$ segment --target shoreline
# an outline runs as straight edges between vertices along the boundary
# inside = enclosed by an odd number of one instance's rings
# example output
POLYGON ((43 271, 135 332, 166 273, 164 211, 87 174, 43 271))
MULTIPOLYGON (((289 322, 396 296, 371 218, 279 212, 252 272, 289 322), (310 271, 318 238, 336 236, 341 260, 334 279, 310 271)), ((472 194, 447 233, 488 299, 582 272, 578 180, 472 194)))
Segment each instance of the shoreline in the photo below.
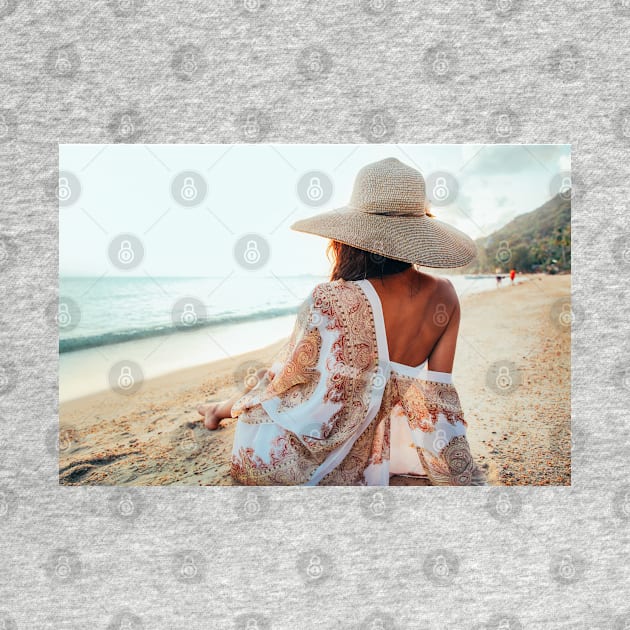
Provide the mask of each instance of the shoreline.
MULTIPOLYGON (((497 485, 570 485, 570 331, 553 324, 551 307, 558 299, 570 299, 570 274, 550 276, 532 275, 519 284, 462 296, 462 315, 453 375, 468 425, 468 438, 477 463, 487 466, 490 484, 497 485), (509 395, 494 392, 486 386, 487 364, 508 358, 515 363, 521 384, 509 395)), ((224 420, 222 429, 207 432, 195 407, 200 403, 223 399, 234 393, 235 375, 245 363, 268 365, 291 333, 289 328, 285 337, 259 349, 146 379, 138 392, 124 396, 109 390, 60 402, 60 483, 66 485, 96 484, 115 485, 236 485, 228 474, 235 419, 224 420)), ((393 477, 390 485, 420 485, 416 479, 393 477)))
MULTIPOLYGON (((110 387, 108 376, 110 369, 121 361, 129 361, 138 365, 145 381, 194 367, 199 367, 222 359, 226 356, 234 357, 254 351, 251 347, 261 339, 273 342, 289 337, 297 312, 292 314, 286 314, 244 322, 226 323, 146 337, 59 353, 59 401, 63 403, 106 392, 110 387)), ((480 294, 496 290, 495 286, 484 278, 482 288, 472 283, 458 289, 458 294, 464 296, 480 294)), ((520 274, 515 284, 526 282, 537 276, 530 274, 520 274)), ((509 285, 507 281, 500 290, 506 289, 509 285)))

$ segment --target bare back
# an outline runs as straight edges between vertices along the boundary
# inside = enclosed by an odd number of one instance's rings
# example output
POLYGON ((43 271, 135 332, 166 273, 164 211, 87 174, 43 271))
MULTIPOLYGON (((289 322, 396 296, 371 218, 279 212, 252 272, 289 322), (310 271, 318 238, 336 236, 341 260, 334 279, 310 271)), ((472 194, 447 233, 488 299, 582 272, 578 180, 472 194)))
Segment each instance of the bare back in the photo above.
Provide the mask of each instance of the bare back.
POLYGON ((369 278, 380 299, 383 311, 390 360, 407 365, 415 366, 423 363, 428 357, 428 369, 433 371, 452 372, 460 318, 460 310, 458 297, 452 284, 446 279, 416 271, 412 268, 404 272, 381 278, 369 278))

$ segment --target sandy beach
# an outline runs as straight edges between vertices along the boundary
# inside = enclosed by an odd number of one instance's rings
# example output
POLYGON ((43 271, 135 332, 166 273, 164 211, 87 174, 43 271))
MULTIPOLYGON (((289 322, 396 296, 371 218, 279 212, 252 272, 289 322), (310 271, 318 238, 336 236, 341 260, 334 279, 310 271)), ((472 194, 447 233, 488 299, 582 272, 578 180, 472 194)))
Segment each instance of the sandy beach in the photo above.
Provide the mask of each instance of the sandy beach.
MULTIPOLYGON (((517 285, 463 296, 460 334, 453 375, 468 425, 468 439, 475 458, 487 471, 492 485, 570 485, 571 329, 560 322, 562 300, 570 300, 571 275, 544 276, 536 275, 517 285), (509 360, 516 370, 510 374, 512 385, 505 389, 493 386, 492 364, 509 360)), ((147 380, 136 394, 125 396, 109 390, 60 404, 60 483, 66 485, 94 484, 113 485, 235 485, 228 473, 235 419, 225 420, 216 432, 206 430, 195 407, 200 403, 223 399, 234 393, 236 369, 248 360, 268 365, 284 343, 284 339, 269 346, 244 354, 147 380)), ((418 481, 393 477, 391 485, 416 485, 418 481)))

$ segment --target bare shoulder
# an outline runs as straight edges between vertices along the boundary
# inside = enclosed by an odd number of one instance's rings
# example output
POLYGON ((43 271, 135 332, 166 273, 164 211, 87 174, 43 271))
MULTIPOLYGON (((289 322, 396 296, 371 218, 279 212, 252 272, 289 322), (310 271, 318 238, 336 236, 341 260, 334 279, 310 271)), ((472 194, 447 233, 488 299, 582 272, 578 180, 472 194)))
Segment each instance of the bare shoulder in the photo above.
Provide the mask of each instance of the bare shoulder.
POLYGON ((444 276, 435 276, 428 274, 423 274, 425 282, 429 282, 432 287, 432 291, 436 299, 440 301, 440 303, 455 307, 459 306, 459 299, 454 286, 450 279, 444 276))

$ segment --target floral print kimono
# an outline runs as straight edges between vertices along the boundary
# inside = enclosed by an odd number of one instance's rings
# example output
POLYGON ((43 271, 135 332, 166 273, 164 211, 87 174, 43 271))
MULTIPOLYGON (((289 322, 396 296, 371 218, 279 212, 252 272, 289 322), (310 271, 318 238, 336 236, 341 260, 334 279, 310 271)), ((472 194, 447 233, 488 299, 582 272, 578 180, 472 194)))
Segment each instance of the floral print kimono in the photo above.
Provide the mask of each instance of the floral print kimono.
POLYGON ((380 298, 369 280, 346 281, 341 279, 316 285, 299 310, 292 335, 265 376, 232 406, 232 417, 238 418, 232 452, 231 476, 244 485, 389 485, 390 475, 408 475, 428 479, 432 485, 486 485, 485 475, 473 460, 466 437, 466 424, 451 374, 426 370, 426 363, 413 367, 390 361, 380 298))

